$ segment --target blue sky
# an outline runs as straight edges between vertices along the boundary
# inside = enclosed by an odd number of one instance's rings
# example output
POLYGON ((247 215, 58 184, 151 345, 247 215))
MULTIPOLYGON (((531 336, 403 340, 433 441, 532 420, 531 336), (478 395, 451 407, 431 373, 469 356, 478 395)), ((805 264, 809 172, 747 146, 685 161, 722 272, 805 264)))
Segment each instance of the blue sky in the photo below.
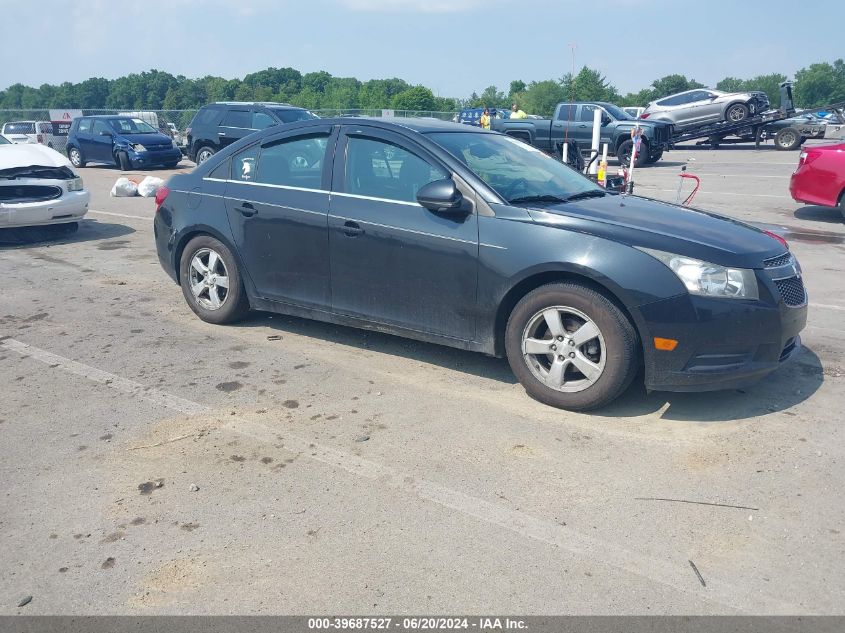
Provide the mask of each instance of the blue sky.
POLYGON ((658 77, 679 72, 711 86, 727 75, 743 78, 778 71, 791 76, 797 69, 817 61, 831 61, 844 55, 843 30, 845 7, 840 0, 818 1, 804 5, 779 0, 734 2, 723 0, 622 0, 572 1, 508 0, 153 0, 126 2, 114 0, 40 0, 38 8, 17 0, 0 0, 4 24, 0 47, 0 90, 18 81, 30 85, 82 80, 92 76, 115 77, 154 68, 195 78, 209 74, 232 78, 271 66, 291 66, 304 72, 325 70, 336 76, 354 76, 360 79, 395 77, 429 86, 441 96, 463 97, 492 84, 506 90, 511 79, 538 80, 560 77, 572 67, 571 44, 575 44, 575 63, 599 69, 622 93, 640 89, 658 77))

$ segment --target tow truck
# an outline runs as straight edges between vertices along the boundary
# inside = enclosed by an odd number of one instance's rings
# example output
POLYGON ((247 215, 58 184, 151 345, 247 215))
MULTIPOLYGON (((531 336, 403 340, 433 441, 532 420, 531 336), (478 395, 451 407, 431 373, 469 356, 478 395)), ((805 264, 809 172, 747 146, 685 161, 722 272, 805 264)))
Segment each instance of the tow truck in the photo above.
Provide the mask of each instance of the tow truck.
MULTIPOLYGON (((684 142, 698 140, 698 145, 706 144, 715 149, 722 144, 728 144, 754 142, 757 149, 763 140, 773 139, 777 150, 794 150, 800 148, 804 138, 799 125, 780 127, 776 130, 766 128, 772 123, 792 118, 796 115, 793 98, 792 82, 788 81, 780 84, 781 108, 763 112, 739 122, 725 121, 700 125, 673 132, 671 140, 672 146, 684 142)), ((815 108, 819 110, 838 111, 845 109, 845 102, 815 108)))

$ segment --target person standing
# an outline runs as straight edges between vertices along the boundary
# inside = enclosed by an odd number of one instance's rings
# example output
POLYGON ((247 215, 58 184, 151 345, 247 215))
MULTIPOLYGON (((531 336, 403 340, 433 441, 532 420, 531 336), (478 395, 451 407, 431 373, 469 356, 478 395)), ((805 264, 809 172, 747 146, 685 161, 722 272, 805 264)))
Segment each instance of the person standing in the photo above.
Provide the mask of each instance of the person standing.
POLYGON ((491 122, 489 110, 486 106, 479 121, 481 129, 489 130, 491 127, 491 122))
POLYGON ((527 119, 527 114, 522 110, 514 103, 512 106, 511 111, 510 119, 527 119))

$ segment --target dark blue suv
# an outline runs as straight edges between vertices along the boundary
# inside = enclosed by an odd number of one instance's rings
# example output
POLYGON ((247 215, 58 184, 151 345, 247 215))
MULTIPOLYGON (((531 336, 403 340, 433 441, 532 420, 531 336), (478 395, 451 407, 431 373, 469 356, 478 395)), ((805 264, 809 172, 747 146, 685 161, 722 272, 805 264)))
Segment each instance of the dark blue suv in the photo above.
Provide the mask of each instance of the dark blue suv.
POLYGON ((139 118, 117 115, 102 115, 74 118, 68 134, 67 147, 68 158, 75 167, 83 167, 89 162, 116 164, 123 170, 156 166, 175 167, 181 159, 181 152, 170 137, 160 132, 139 118))

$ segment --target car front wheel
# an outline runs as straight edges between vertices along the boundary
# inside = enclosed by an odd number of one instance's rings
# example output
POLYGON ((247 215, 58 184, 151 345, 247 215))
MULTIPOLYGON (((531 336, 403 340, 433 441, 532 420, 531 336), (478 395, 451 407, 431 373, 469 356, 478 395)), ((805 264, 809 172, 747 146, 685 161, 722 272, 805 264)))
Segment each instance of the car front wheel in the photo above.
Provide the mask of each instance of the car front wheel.
POLYGON ((220 241, 207 235, 202 235, 191 240, 184 249, 180 261, 180 283, 185 299, 193 311, 204 321, 217 324, 231 323, 240 319, 248 312, 249 305, 237 263, 231 251, 220 241))
POLYGON ((68 156, 70 161, 73 166, 78 168, 85 166, 85 162, 82 157, 81 153, 79 149, 75 147, 71 147, 68 152, 68 156))
POLYGON ((726 112, 726 119, 728 122, 735 123, 740 122, 748 118, 750 112, 749 109, 745 104, 738 103, 730 106, 726 112))
POLYGON ((545 285, 529 293, 516 305, 507 323, 505 344, 508 361, 514 373, 530 396, 548 405, 571 410, 586 410, 601 407, 613 401, 628 387, 638 371, 639 356, 636 331, 624 313, 604 295, 589 287, 577 283, 565 282, 545 285))

